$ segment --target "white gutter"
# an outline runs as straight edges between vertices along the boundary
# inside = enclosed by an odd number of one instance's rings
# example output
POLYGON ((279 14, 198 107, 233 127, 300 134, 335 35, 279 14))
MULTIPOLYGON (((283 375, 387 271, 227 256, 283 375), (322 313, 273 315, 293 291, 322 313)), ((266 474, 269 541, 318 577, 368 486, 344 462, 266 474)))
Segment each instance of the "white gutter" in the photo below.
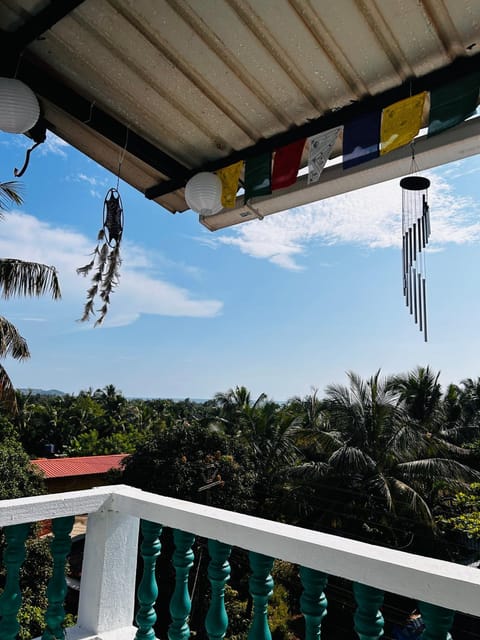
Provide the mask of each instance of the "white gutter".
MULTIPOLYGON (((199 219, 201 223, 211 231, 217 230, 300 206, 399 177, 408 175, 411 164, 411 146, 405 146, 381 157, 348 170, 344 171, 341 163, 325 169, 319 182, 307 185, 307 175, 302 176, 289 188, 277 191, 271 195, 252 199, 251 204, 259 215, 243 204, 243 196, 238 197, 235 208, 222 211, 218 214, 199 219)), ((478 154, 480 147, 480 117, 476 117, 433 137, 422 136, 415 140, 415 159, 420 171, 478 154)))

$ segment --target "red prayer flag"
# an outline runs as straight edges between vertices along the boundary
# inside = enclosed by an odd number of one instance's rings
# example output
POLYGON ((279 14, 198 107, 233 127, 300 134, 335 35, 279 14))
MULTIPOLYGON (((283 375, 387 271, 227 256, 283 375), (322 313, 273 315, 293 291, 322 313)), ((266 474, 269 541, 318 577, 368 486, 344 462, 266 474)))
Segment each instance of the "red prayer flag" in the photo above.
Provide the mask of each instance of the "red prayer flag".
POLYGON ((306 139, 302 139, 276 150, 274 158, 272 178, 272 191, 285 188, 295 183, 296 181, 302 154, 306 139))

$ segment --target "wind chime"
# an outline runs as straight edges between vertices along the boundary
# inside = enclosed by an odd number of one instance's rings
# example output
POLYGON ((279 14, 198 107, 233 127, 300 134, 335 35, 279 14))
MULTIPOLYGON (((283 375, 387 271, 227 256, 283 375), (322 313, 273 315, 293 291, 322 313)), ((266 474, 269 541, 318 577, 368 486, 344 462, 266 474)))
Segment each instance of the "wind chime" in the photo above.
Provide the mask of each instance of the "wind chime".
POLYGON ((426 280, 426 262, 425 250, 431 233, 428 201, 427 197, 430 181, 426 178, 419 176, 408 176, 399 181, 402 189, 402 251, 403 291, 406 305, 424 337, 426 343, 428 338, 427 323, 426 280))

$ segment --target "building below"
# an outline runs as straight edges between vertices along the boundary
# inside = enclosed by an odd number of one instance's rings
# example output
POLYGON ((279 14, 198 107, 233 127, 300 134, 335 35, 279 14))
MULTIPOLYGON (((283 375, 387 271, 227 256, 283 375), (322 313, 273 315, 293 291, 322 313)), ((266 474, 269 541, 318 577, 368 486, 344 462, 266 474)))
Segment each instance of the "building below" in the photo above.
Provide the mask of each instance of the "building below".
POLYGON ((32 460, 32 464, 42 471, 45 478, 47 493, 57 493, 76 490, 88 489, 106 484, 106 475, 110 470, 120 470, 122 461, 127 454, 113 454, 96 456, 44 458, 32 460))

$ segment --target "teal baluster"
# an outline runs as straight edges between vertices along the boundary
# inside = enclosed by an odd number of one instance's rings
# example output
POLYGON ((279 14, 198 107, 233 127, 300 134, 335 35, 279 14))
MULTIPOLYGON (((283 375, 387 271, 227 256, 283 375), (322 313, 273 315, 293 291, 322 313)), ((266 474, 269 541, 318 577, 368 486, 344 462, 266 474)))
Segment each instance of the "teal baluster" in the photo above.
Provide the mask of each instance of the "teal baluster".
POLYGON ((17 617, 22 602, 22 598, 20 588, 19 573, 22 565, 25 559, 25 542, 30 530, 30 524, 19 524, 5 527, 3 531, 6 539, 6 545, 3 556, 3 562, 7 572, 5 587, 0 599, 0 638, 3 640, 15 640, 20 628, 17 617))
POLYGON ((191 601, 188 589, 188 578, 190 570, 193 565, 194 557, 192 547, 194 540, 194 535, 178 530, 174 530, 173 533, 175 548, 172 561, 175 569, 175 588, 170 603, 170 612, 172 620, 168 630, 168 636, 170 640, 187 640, 190 635, 188 620, 191 608, 191 601))
POLYGON ((137 595, 140 606, 136 618, 138 629, 134 640, 154 640, 155 638, 153 627, 156 621, 157 617, 154 607, 158 594, 158 588, 155 575, 155 571, 157 559, 161 551, 161 545, 160 538, 162 531, 162 526, 156 523, 143 520, 141 521, 142 541, 140 552, 143 559, 143 575, 139 586, 137 595))
POLYGON ((65 618, 65 614, 64 603, 68 588, 65 576, 66 559, 70 552, 71 548, 71 541, 70 534, 74 524, 75 516, 68 516, 52 520, 52 529, 54 536, 51 542, 51 553, 53 561, 53 569, 52 576, 48 583, 47 592, 48 605, 45 616, 46 629, 42 636, 42 640, 63 640, 65 636, 63 625, 65 618))
POLYGON ((379 608, 383 605, 384 595, 383 591, 370 586, 364 585, 357 583, 353 583, 353 589, 357 607, 354 616, 354 627, 357 634, 361 640, 376 640, 383 635, 384 619, 379 608))
POLYGON ((425 629, 421 636, 421 640, 451 640, 450 630, 453 624, 455 612, 433 604, 423 602, 419 602, 418 607, 425 625, 425 629))
POLYGON ((214 540, 208 540, 208 546, 209 554, 211 559, 208 568, 208 576, 211 586, 211 600, 205 623, 205 627, 210 640, 222 640, 225 636, 228 625, 228 617, 226 612, 224 599, 225 589, 225 584, 229 580, 231 571, 228 560, 231 552, 231 546, 214 540))
POLYGON ((271 640, 271 634, 268 623, 267 611, 269 598, 273 592, 273 579, 270 573, 273 566, 273 559, 255 552, 249 552, 249 558, 252 574, 249 580, 249 588, 253 601, 253 617, 248 636, 248 640, 271 640))
POLYGON ((327 574, 305 567, 300 567, 300 576, 303 587, 303 592, 300 598, 300 608, 305 620, 305 640, 320 640, 321 634, 321 624, 323 619, 327 613, 327 599, 324 593, 328 578, 327 574))

